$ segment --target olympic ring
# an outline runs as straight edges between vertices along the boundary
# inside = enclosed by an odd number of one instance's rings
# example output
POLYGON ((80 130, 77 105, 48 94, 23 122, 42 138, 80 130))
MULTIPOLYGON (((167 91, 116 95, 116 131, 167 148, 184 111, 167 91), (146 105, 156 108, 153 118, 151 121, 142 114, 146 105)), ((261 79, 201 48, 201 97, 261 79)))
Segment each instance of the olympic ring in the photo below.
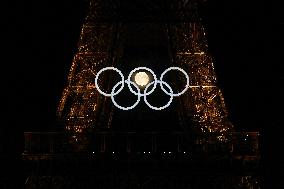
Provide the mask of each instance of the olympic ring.
MULTIPOLYGON (((140 101, 141 96, 139 95, 137 95, 138 99, 137 100, 133 105, 129 107, 125 107, 118 105, 116 101, 114 100, 114 96, 116 95, 112 95, 111 98, 114 105, 119 108, 123 110, 128 110, 132 109, 137 106, 140 101)), ((124 82, 128 84, 130 83, 134 85, 136 88, 138 92, 139 93, 140 93, 140 89, 135 83, 131 81, 125 80, 124 82)), ((112 90, 111 94, 115 94, 115 90, 119 84, 122 84, 122 81, 118 82, 112 89, 112 90)))
POLYGON ((136 68, 129 73, 127 80, 124 79, 124 76, 120 70, 116 68, 112 67, 105 67, 98 72, 95 78, 95 84, 97 89, 99 93, 105 96, 110 97, 114 105, 118 108, 124 110, 129 110, 134 108, 139 104, 141 97, 145 97, 143 99, 147 106, 154 110, 161 110, 166 108, 169 107, 172 102, 173 98, 179 96, 183 94, 187 91, 190 86, 189 85, 189 77, 185 71, 181 68, 177 67, 171 67, 165 70, 161 75, 160 80, 158 80, 156 75, 155 74, 150 68, 144 67, 140 67, 136 68), (113 70, 117 72, 120 76, 122 80, 115 84, 116 85, 112 88, 111 93, 106 93, 101 90, 98 84, 98 81, 99 75, 103 72, 108 70, 113 70), (181 72, 185 75, 187 81, 185 87, 181 92, 177 93, 173 93, 173 89, 171 88, 169 84, 164 81, 163 80, 165 74, 171 70, 177 70, 181 72), (160 84, 161 88, 165 94, 169 95, 170 99, 166 105, 159 107, 152 106, 147 100, 147 96, 153 93, 157 86, 157 84, 160 84), (132 106, 126 107, 121 106, 115 101, 114 97, 122 91, 124 87, 125 83, 126 83, 131 93, 132 93, 137 96, 137 100, 132 106), (139 87, 132 81, 131 80, 132 75, 136 72, 141 69, 149 71, 153 76, 153 81, 147 84, 145 88, 143 93, 141 93, 141 91, 139 87), (134 91, 131 85, 135 85, 134 86, 138 92, 134 91), (148 91, 149 87, 151 86, 154 85, 152 89, 148 91), (168 88, 170 92, 169 92, 165 89, 163 85, 165 85, 167 89, 168 88), (116 88, 120 85, 122 85, 120 87, 116 92, 116 88))
POLYGON ((161 74, 160 81, 163 81, 163 78, 166 73, 171 70, 177 70, 181 72, 186 76, 186 81, 187 79, 186 85, 183 91, 179 93, 175 94, 171 93, 173 92, 169 93, 164 89, 164 88, 162 84, 162 82, 160 82, 161 89, 168 95, 173 95, 175 97, 179 96, 185 93, 189 87, 189 77, 186 72, 182 69, 178 67, 172 67, 168 68, 161 74))
POLYGON ((166 105, 159 107, 152 106, 147 100, 147 95, 145 95, 146 92, 149 86, 150 86, 154 83, 153 82, 149 83, 146 87, 144 91, 144 101, 148 106, 149 107, 155 110, 161 110, 167 108, 169 105, 170 107, 170 105, 172 101, 174 96, 173 93, 172 88, 168 85, 169 84, 163 81, 157 81, 158 84, 159 82, 161 86, 162 84, 162 83, 168 87, 171 93, 169 96, 170 96, 170 100, 169 101, 166 105))
POLYGON ((112 67, 106 67, 102 69, 97 73, 97 74, 95 78, 95 85, 99 93, 100 93, 105 96, 110 97, 114 95, 116 95, 122 91, 124 87, 124 76, 120 70, 116 68, 112 67), (122 85, 119 89, 118 91, 113 94, 111 93, 109 94, 102 91, 99 87, 98 82, 98 78, 101 73, 107 70, 113 70, 117 72, 118 72, 122 79, 122 85))
POLYGON ((132 89, 128 83, 128 87, 129 89, 133 94, 138 95, 142 95, 142 96, 151 94, 156 88, 157 84, 157 78, 154 72, 150 69, 146 67, 139 67, 137 68, 136 68, 130 72, 128 76, 128 80, 130 81, 131 77, 133 74, 135 72, 142 69, 145 70, 149 71, 152 74, 154 78, 154 86, 148 93, 140 94, 139 92, 139 94, 132 90, 132 89))

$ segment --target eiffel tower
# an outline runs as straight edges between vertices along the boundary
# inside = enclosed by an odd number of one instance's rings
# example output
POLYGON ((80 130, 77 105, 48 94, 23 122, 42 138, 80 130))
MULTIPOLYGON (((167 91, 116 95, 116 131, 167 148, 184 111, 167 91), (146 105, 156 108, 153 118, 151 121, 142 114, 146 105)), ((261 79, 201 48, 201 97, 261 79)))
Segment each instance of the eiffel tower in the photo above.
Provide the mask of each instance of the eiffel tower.
MULTIPOLYGON (((198 133, 215 133, 220 140, 225 140, 225 136, 233 130, 233 126, 228 120, 228 116, 221 90, 217 87, 217 81, 212 59, 208 51, 205 32, 197 13, 196 2, 192 1, 168 2, 143 2, 137 4, 129 2, 126 5, 121 2, 114 3, 102 1, 91 1, 90 9, 83 25, 78 46, 78 50, 75 56, 69 73, 67 86, 64 90, 58 109, 58 114, 64 121, 66 130, 72 132, 76 135, 89 129, 112 128, 114 108, 111 104, 110 98, 105 98, 95 90, 95 74, 101 69, 108 66, 121 67, 127 67, 118 63, 127 64, 131 67, 136 64, 134 60, 123 61, 125 56, 129 54, 127 47, 134 51, 139 45, 133 45, 129 35, 138 38, 137 43, 145 40, 145 36, 133 28, 139 28, 145 33, 146 28, 150 28, 154 39, 150 39, 152 44, 142 44, 137 51, 141 50, 141 48, 148 48, 155 51, 164 47, 169 51, 163 54, 170 60, 166 60, 169 66, 178 66, 186 70, 190 77, 190 85, 194 86, 180 99, 176 109, 179 113, 179 117, 180 123, 185 130, 193 130, 198 133), (125 13, 119 13, 119 10, 129 9, 136 12, 138 6, 137 14, 133 16, 125 13), (152 8, 147 8, 148 4, 152 8), (194 123, 189 126, 188 123, 194 123)), ((101 86, 110 86, 110 80, 105 78, 99 82, 101 86)), ((178 85, 179 81, 175 81, 174 86, 178 85)), ((158 69, 164 68, 163 64, 158 69)), ((138 64, 143 66, 143 63, 138 64)), ((136 56, 137 59, 141 58, 136 56)))
MULTIPOLYGON (((247 153, 251 153, 253 168, 257 167, 258 157, 258 133, 237 133, 228 119, 228 114, 221 91, 218 85, 212 58, 210 54, 202 21, 198 15, 197 4, 196 0, 152 1, 90 0, 89 8, 82 27, 78 45, 78 49, 73 59, 66 86, 63 92, 57 111, 58 116, 63 126, 60 134, 49 134, 46 145, 50 154, 63 153, 64 157, 46 156, 42 157, 58 163, 66 160, 71 164, 67 163, 58 167, 53 163, 53 171, 43 168, 47 172, 45 176, 37 177, 28 177, 26 188, 32 188, 47 184, 52 187, 63 188, 67 187, 86 188, 93 186, 104 188, 197 188, 210 187, 227 188, 232 186, 250 188, 259 188, 259 178, 247 173, 234 177, 211 175, 212 171, 224 171, 224 167, 220 168, 220 164, 224 164, 228 167, 233 167, 232 162, 237 160, 233 158, 232 152, 238 148, 242 148, 240 140, 250 141, 247 153), (117 67, 126 75, 133 69, 140 66, 147 66, 159 74, 169 67, 181 67, 189 76, 189 90, 181 96, 174 99, 170 107, 166 110, 156 111, 150 109, 142 103, 134 110, 124 111, 115 107, 110 98, 100 94, 95 83, 96 74, 104 67, 117 67), (156 174, 140 175, 136 172, 144 172, 140 166, 150 169, 156 174), (200 169, 207 172, 207 176, 192 176, 200 169), (118 171, 122 167, 127 168, 125 177, 119 175, 118 171), (172 175, 160 176, 160 172, 169 173, 173 168, 176 172, 172 175), (74 174, 66 174, 71 166, 76 170, 74 174), (65 176, 52 176, 56 170, 65 176), (189 167, 192 171, 191 175, 184 174, 189 167), (94 176, 80 177, 80 173, 88 175, 94 176), (159 169, 161 162, 167 162, 159 169), (141 162, 134 165, 129 162, 141 162), (101 175, 112 175, 105 178, 101 175), (181 175, 175 176, 178 171, 181 175), (73 162, 77 162, 75 168, 73 162), (114 161, 120 162, 115 165, 114 161), (146 166, 145 162, 151 163, 146 166), (137 171, 131 172, 132 168, 137 171), (167 182, 163 181, 166 177, 167 182)), ((118 79, 112 74, 105 74, 99 81, 99 86, 110 92, 118 79)), ((169 74, 169 85, 175 90, 179 91, 185 84, 185 80, 182 75, 174 73, 169 74)), ((26 132, 25 138, 26 142, 24 157, 28 160, 33 160, 31 138, 37 138, 26 132)), ((124 91, 119 99, 123 103, 128 103, 133 99, 124 91)), ((153 103, 163 101, 162 92, 158 92, 152 99, 153 103)), ((248 166, 243 159, 241 161, 244 167, 248 166)))

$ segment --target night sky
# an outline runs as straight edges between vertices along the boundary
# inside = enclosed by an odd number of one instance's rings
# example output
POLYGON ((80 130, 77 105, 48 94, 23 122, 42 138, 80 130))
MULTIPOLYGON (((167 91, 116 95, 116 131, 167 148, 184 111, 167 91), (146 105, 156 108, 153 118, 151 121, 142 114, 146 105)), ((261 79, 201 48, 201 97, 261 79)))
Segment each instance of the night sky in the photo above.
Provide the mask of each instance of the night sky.
MULTIPOLYGON (((5 48, 1 64, 2 68, 2 108, 1 141, 7 146, 11 146, 8 151, 19 153, 23 145, 22 140, 23 131, 43 131, 56 127, 56 109, 64 87, 66 83, 73 56, 76 51, 82 23, 87 5, 84 0, 41 0, 33 2, 29 1, 15 2, 11 5, 5 20, 6 29, 3 36, 5 43, 1 45, 5 48)), ((265 12, 271 12, 271 7, 262 1, 216 0, 209 0, 200 6, 200 15, 203 19, 209 45, 209 50, 213 58, 219 84, 222 90, 232 123, 239 130, 261 131, 264 137, 274 132, 276 128, 283 132, 281 117, 283 110, 283 83, 284 79, 283 64, 279 56, 283 56, 283 50, 271 42, 282 43, 284 38, 280 36, 282 30, 280 8, 275 4, 272 12, 273 20, 267 17, 265 12), (276 29, 272 34, 271 29, 276 29)), ((264 145, 276 140, 273 136, 266 139, 264 145)), ((276 135, 282 137, 280 131, 276 135)))

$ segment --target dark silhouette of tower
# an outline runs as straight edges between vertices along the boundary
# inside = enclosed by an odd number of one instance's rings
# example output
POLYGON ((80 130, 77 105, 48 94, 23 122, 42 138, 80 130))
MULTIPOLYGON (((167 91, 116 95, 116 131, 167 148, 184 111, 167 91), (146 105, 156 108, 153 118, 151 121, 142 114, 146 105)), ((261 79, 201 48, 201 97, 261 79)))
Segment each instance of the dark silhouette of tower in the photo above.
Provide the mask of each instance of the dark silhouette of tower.
MULTIPOLYGON (((56 188, 86 188, 90 187, 115 188, 205 188, 211 187, 227 188, 233 185, 237 188, 259 188, 259 177, 244 171, 247 169, 256 171, 258 163, 258 133, 236 133, 228 119, 228 115, 221 92, 217 85, 217 81, 212 59, 208 51, 204 28, 197 13, 197 1, 143 1, 91 0, 88 12, 83 25, 78 45, 78 50, 74 57, 66 85, 57 112, 62 124, 61 132, 51 133, 25 133, 25 148, 24 159, 31 163, 40 162, 36 166, 35 177, 27 176, 26 188, 43 188, 47 185, 56 188), (134 67, 143 66, 151 68, 159 75, 168 67, 175 66, 182 68, 189 74, 191 88, 183 95, 175 99, 172 105, 167 110, 155 111, 150 109, 142 103, 136 109, 129 111, 123 111, 114 107, 109 97, 105 97, 97 92, 95 82, 95 76, 100 69, 110 66, 116 67, 128 74, 134 67), (238 163, 242 165, 238 170, 243 174, 239 176, 228 176, 238 168, 238 163), (201 172, 206 174, 197 176, 201 172)), ((110 92, 117 80, 116 76, 112 74, 104 74, 99 81, 99 85, 110 92)), ((172 72, 167 79, 169 84, 176 90, 182 89, 185 83, 182 75, 172 72)), ((152 98, 153 103, 163 103, 166 98, 161 91, 157 91, 152 98)), ((119 98, 122 104, 133 100, 125 90, 119 98)))

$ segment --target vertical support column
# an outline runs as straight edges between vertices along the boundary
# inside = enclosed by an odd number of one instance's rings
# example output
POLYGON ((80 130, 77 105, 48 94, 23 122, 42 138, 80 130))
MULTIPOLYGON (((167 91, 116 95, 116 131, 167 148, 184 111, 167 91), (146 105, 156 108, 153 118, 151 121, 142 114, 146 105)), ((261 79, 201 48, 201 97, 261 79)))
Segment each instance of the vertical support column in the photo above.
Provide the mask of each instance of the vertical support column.
POLYGON ((152 133, 152 152, 155 153, 157 152, 157 148, 156 137, 155 133, 152 133))
POLYGON ((55 134, 53 133, 49 133, 49 153, 54 153, 54 142, 55 134))
POLYGON ((126 137, 127 137, 126 141, 127 139, 127 153, 130 154, 131 152, 131 142, 129 140, 129 135, 128 133, 126 137))
POLYGON ((181 151, 181 145, 180 147, 181 143, 180 145, 181 141, 181 134, 179 134, 181 133, 177 134, 177 152, 180 153, 181 151))
POLYGON ((24 135, 25 142, 25 146, 24 153, 31 153, 31 141, 32 133, 28 132, 25 132, 24 135))
POLYGON ((101 134, 101 139, 100 148, 100 152, 103 153, 104 153, 106 149, 106 146, 105 141, 106 143, 105 138, 106 138, 104 133, 102 136, 101 134))

